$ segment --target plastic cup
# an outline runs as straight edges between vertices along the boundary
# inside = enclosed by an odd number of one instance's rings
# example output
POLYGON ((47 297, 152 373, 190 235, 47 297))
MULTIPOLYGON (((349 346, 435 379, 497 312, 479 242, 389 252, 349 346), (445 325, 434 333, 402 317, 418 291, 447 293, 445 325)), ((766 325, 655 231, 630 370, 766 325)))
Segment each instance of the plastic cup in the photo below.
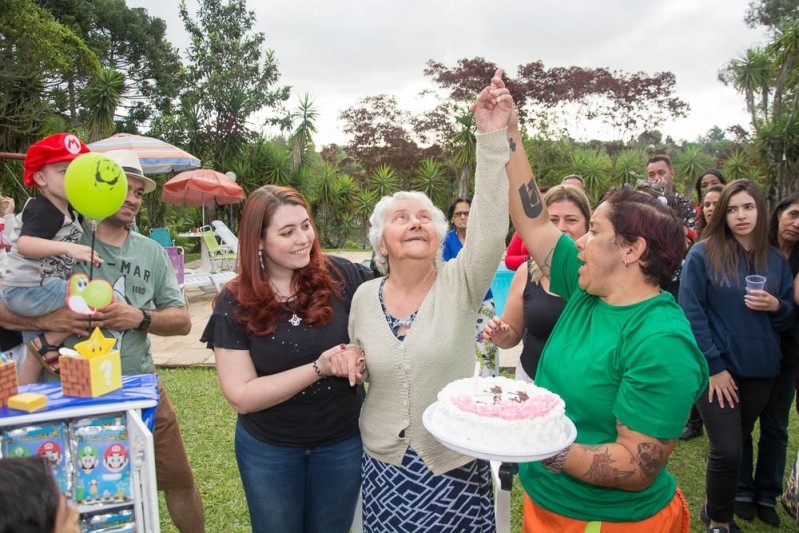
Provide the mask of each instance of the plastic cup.
POLYGON ((750 275, 745 278, 746 280, 746 286, 747 292, 754 290, 764 290, 766 282, 766 277, 758 275, 750 275))

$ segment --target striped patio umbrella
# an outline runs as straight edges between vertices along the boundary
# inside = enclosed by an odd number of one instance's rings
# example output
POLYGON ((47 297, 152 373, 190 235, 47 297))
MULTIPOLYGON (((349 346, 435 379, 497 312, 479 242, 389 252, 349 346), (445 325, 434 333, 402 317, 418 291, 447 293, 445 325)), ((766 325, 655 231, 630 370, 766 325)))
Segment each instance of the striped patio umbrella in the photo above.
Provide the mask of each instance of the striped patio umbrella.
POLYGON ((145 174, 157 174, 198 168, 202 165, 199 159, 185 151, 168 143, 155 138, 125 133, 120 133, 107 138, 88 144, 91 150, 97 152, 105 152, 113 150, 125 149, 135 151, 139 158, 145 174))

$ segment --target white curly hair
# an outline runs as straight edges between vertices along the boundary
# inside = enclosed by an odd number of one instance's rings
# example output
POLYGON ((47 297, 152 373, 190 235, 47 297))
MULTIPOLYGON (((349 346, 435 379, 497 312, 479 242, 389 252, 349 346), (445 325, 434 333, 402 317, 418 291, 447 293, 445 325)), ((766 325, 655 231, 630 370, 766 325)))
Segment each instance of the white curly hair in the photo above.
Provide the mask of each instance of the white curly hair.
MULTIPOLYGON (((368 237, 374 252, 373 260, 378 270, 385 275, 389 274, 388 257, 379 250, 383 240, 383 234, 386 223, 386 216, 391 210, 397 201, 410 200, 420 202, 432 215, 432 220, 440 243, 442 242, 449 228, 445 215, 430 199, 425 193, 417 191, 400 191, 388 196, 384 196, 376 205, 369 219, 369 228, 368 237)), ((443 252, 440 245, 435 258, 436 267, 443 262, 443 252)))

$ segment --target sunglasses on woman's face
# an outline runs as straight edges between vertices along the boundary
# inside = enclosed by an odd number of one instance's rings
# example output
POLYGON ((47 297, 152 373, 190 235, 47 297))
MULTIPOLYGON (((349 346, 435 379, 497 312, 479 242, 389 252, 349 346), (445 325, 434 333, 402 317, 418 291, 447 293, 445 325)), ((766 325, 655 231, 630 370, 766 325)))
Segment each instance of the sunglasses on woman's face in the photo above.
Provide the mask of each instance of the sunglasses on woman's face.
POLYGON ((453 218, 468 218, 469 216, 469 211, 458 211, 453 213, 453 218))

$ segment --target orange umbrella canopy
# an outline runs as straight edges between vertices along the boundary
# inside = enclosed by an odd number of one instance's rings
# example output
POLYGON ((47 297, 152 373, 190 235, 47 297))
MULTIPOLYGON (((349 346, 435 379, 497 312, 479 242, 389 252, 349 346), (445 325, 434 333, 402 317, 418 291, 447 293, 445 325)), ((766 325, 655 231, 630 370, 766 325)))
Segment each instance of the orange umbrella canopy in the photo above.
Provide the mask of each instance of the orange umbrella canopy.
POLYGON ((219 205, 237 203, 245 198, 244 190, 237 184, 225 175, 219 172, 209 169, 198 169, 182 172, 169 180, 163 185, 162 199, 164 203, 175 205, 200 206, 210 205, 215 203, 219 205))

